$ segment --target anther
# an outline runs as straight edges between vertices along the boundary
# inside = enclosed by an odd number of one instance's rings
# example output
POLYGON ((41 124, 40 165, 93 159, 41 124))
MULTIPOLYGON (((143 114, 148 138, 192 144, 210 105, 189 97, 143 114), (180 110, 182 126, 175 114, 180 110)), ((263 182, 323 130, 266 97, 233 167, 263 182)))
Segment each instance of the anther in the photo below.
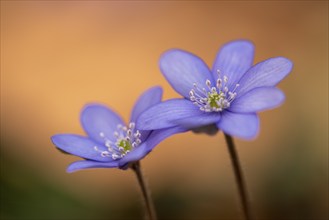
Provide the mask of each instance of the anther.
POLYGON ((211 85, 211 84, 210 80, 206 80, 206 84, 209 88, 211 85))
POLYGON ((120 157, 120 156, 116 154, 112 154, 112 159, 115 160, 122 157, 120 157))
POLYGON ((217 79, 216 85, 218 89, 219 87, 220 89, 222 82, 222 80, 221 79, 217 79))
POLYGON ((129 127, 130 129, 134 129, 135 127, 135 123, 131 122, 130 124, 129 122, 129 127))
POLYGON ((107 140, 105 142, 105 146, 109 148, 111 147, 111 141, 107 140))
POLYGON ((141 137, 141 133, 137 130, 137 131, 134 135, 135 138, 140 138, 141 137))

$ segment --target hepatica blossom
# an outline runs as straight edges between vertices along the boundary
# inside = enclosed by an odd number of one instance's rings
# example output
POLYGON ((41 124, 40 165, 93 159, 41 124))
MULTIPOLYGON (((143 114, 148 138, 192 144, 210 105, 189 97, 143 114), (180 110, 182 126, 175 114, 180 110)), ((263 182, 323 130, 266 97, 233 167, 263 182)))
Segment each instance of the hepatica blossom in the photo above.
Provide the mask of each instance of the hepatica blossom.
POLYGON ((137 120, 137 127, 144 130, 163 129, 179 125, 185 128, 192 129, 210 125, 216 125, 217 129, 221 130, 227 134, 246 139, 255 137, 259 129, 259 120, 257 112, 279 106, 284 100, 284 94, 274 86, 288 75, 292 68, 292 62, 283 57, 277 57, 268 59, 253 66, 254 47, 251 42, 244 40, 230 42, 223 46, 218 53, 212 68, 212 70, 198 57, 188 52, 177 49, 173 49, 164 53, 160 59, 160 68, 164 76, 175 90, 185 98, 181 99, 171 99, 156 105, 144 112, 137 120))
POLYGON ((129 163, 137 161, 146 156, 159 142, 173 134, 184 131, 184 129, 176 127, 154 131, 144 131, 136 129, 135 122, 138 116, 146 109, 156 104, 161 102, 162 90, 160 87, 153 87, 142 94, 136 103, 131 114, 130 122, 126 125, 120 116, 106 106, 98 104, 92 104, 85 106, 81 114, 81 123, 88 137, 74 134, 60 134, 52 136, 52 142, 60 149, 68 153, 84 158, 85 160, 76 161, 68 166, 67 171, 71 172, 82 169, 91 168, 111 168, 116 167, 124 169, 127 168, 129 163))

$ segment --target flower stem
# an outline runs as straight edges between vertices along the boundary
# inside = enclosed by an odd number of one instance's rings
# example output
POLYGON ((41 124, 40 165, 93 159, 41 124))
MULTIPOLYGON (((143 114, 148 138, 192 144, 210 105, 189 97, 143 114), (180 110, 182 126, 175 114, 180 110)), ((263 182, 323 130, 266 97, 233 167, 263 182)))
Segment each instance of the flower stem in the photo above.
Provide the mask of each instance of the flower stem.
POLYGON ((243 209, 244 215, 246 220, 250 220, 252 219, 250 211, 250 209, 248 201, 249 201, 247 193, 246 186, 243 175, 239 160, 232 137, 230 135, 224 134, 225 138, 228 148, 233 168, 238 189, 242 207, 243 209))
POLYGON ((140 162, 138 161, 131 165, 132 170, 134 171, 137 177, 139 184, 141 188, 145 203, 148 217, 149 217, 149 220, 155 220, 157 219, 153 203, 150 193, 149 189, 146 186, 145 182, 141 169, 140 162))

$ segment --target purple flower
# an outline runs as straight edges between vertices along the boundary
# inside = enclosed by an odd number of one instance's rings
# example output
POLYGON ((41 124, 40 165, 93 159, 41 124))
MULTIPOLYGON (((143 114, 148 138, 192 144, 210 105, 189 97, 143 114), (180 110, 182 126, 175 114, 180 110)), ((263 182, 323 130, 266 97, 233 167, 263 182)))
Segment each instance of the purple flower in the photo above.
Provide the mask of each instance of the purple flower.
POLYGON ((273 108, 279 106, 284 100, 284 94, 279 89, 275 88, 276 84, 286 77, 293 67, 292 62, 283 57, 277 57, 268 59, 253 66, 254 47, 251 42, 244 40, 230 42, 224 45, 220 50, 215 60, 212 70, 198 57, 188 52, 177 49, 173 49, 164 53, 160 59, 160 68, 164 76, 175 90, 185 98, 181 99, 171 99, 151 107, 140 116, 137 121, 137 127, 146 130, 160 129, 172 127, 178 125, 190 129, 197 129, 204 126, 215 125, 217 128, 230 135, 246 139, 251 139, 257 135, 259 127, 259 119, 256 113, 260 111, 273 108))
POLYGON ((156 104, 161 102, 162 94, 162 89, 159 87, 153 87, 142 94, 136 103, 131 114, 130 124, 126 125, 120 116, 110 109, 103 105, 97 104, 86 105, 81 114, 81 123, 88 137, 72 134, 59 134, 51 137, 52 142, 60 149, 66 152, 86 159, 74 162, 68 166, 67 171, 72 172, 78 170, 90 168, 113 168, 117 167, 122 169, 126 169, 129 163, 140 160, 144 157, 160 142, 166 138, 176 133, 182 132, 186 130, 176 127, 154 131, 147 131, 137 130, 135 126, 135 122, 138 116, 146 109, 156 104))

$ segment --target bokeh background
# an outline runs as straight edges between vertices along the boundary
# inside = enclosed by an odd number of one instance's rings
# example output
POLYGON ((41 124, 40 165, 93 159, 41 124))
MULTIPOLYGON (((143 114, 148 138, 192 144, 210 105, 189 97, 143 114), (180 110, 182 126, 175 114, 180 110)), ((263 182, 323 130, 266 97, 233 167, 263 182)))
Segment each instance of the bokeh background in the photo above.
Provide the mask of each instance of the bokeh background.
MULTIPOLYGON (((328 1, 246 1, 142 2, 101 2, 1 1, 1 209, 1 219, 111 219, 115 220, 144 219, 142 199, 134 172, 115 169, 98 169, 81 171, 71 174, 65 172, 66 166, 78 158, 60 153, 51 143, 50 136, 59 133, 73 133, 84 134, 79 122, 80 109, 88 102, 101 102, 113 107, 127 120, 135 100, 146 89, 154 85, 161 85, 164 89, 164 99, 179 97, 169 85, 159 71, 158 60, 161 53, 170 48, 181 48, 192 52, 201 57, 211 66, 219 46, 233 39, 250 39, 256 46, 255 63, 271 57, 284 56, 295 62, 293 72, 278 86, 286 93, 286 102, 279 108, 261 113, 261 130, 257 139, 251 141, 235 140, 246 177, 255 218, 261 220, 325 220, 328 215, 328 1)), ((160 220, 171 219, 183 220, 216 219, 230 220, 243 219, 233 175, 222 132, 212 137, 189 132, 171 137, 163 142, 141 162, 151 189, 160 220)))

